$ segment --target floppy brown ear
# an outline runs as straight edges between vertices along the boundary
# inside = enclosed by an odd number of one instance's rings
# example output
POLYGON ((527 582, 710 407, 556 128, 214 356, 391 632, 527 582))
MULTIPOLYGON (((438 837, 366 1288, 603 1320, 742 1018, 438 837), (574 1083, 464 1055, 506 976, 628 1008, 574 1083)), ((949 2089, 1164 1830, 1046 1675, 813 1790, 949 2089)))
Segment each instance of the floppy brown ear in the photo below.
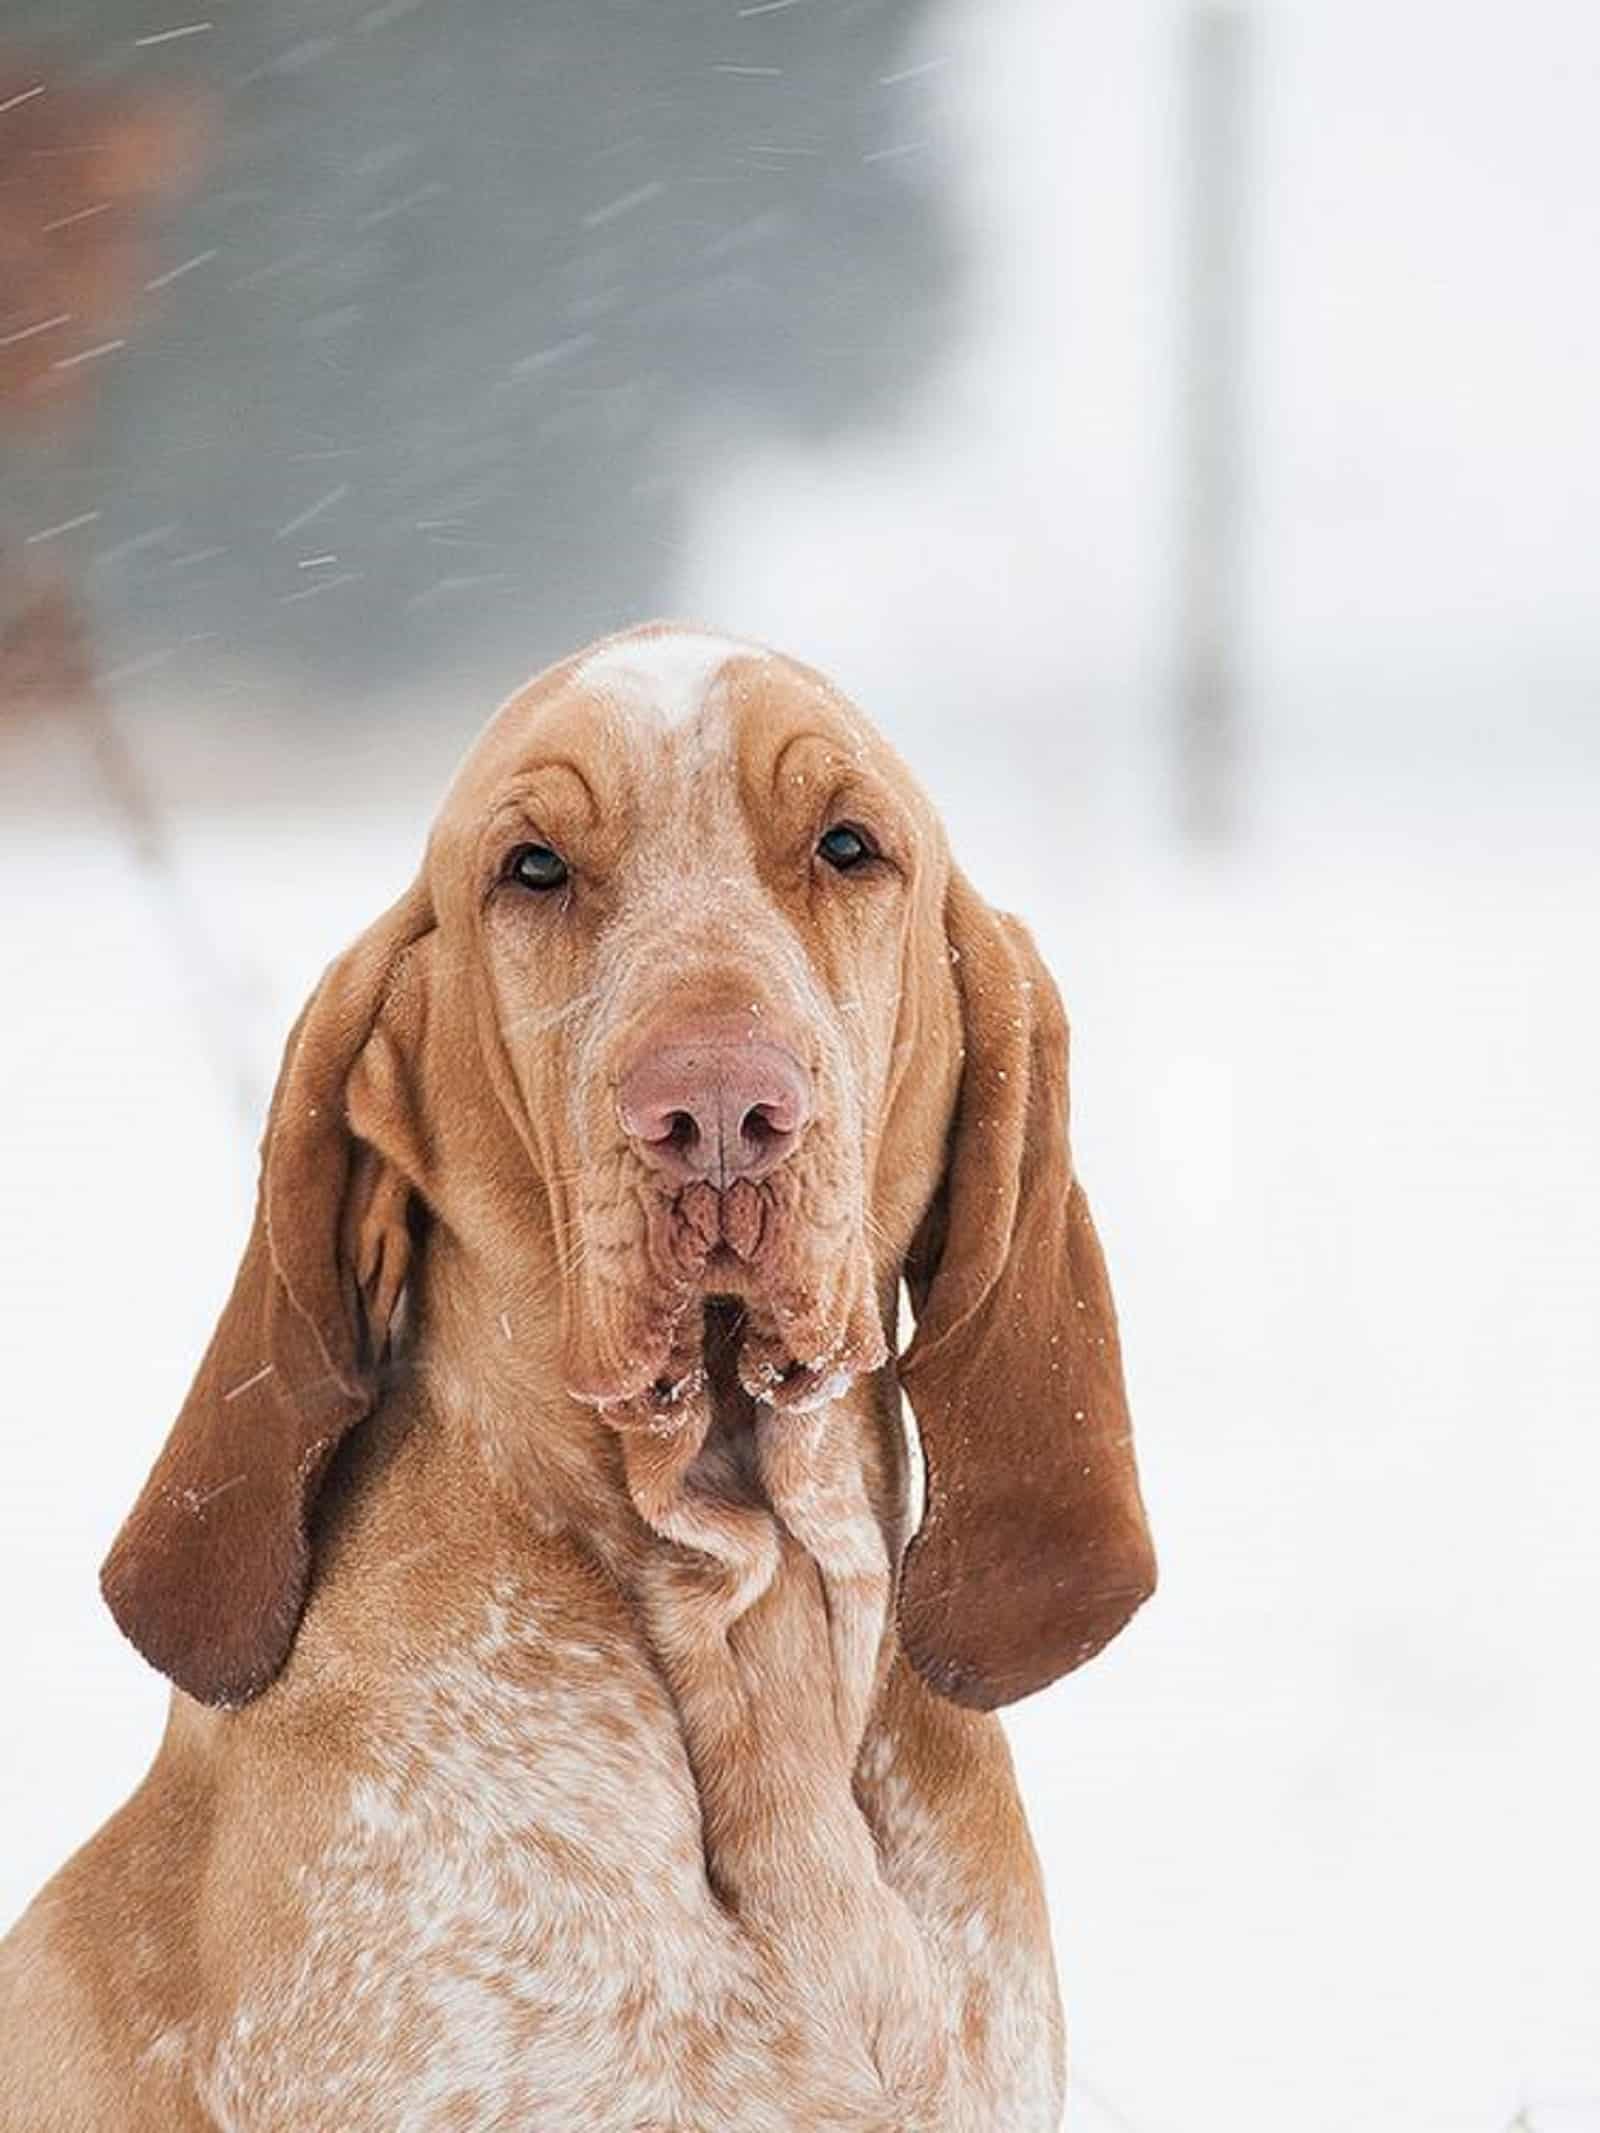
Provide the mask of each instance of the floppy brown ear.
POLYGON ((102 1591, 121 1629, 146 1657, 192 1697, 211 1704, 239 1704, 264 1690, 289 1657, 310 1577, 309 1519, 319 1483, 341 1438, 372 1409, 391 1315, 403 1284, 410 1250, 409 1182, 370 1135, 379 1131, 369 1094, 357 1139, 346 1102, 350 1072, 375 1033, 403 952, 433 924, 425 893, 415 888, 329 968, 290 1036, 266 1125, 254 1222, 235 1284, 183 1409, 101 1572, 102 1591))
POLYGON ((958 874, 947 895, 946 924, 964 1026, 964 1065, 944 1178, 905 1268, 918 1325, 900 1372, 921 1433, 927 1477, 925 1516, 903 1564, 899 1603, 900 1639, 917 1670, 941 1693, 960 1703, 989 1709, 1037 1690, 1100 1650, 1155 1587, 1155 1564, 1134 1462, 1114 1308, 1087 1202, 1071 1171, 1067 1131, 1067 1026, 1055 986, 1021 923, 992 912, 958 874))

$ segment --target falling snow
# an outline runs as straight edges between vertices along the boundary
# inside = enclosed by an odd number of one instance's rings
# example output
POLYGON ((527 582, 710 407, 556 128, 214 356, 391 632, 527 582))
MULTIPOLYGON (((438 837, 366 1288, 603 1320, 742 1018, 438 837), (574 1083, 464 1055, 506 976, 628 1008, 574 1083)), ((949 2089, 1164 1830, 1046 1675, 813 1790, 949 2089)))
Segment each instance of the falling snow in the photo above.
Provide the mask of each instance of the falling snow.
MULTIPOLYGON (((1592 112, 1600 21, 1554 5, 1534 38, 1430 1, 1373 27, 1318 3, 1265 55, 1278 173, 1253 233, 1274 310, 1257 322, 1259 639, 1235 841, 1201 853, 1176 840, 1157 668, 1169 639, 1173 75, 1165 10, 833 8, 782 0, 717 9, 681 49, 648 23, 574 94, 582 26, 539 76, 464 37, 421 95, 418 50, 455 35, 437 0, 389 0, 309 38, 275 5, 181 22, 143 8, 107 56, 143 82, 213 66, 225 111, 220 159, 137 266, 146 303, 132 324, 0 294, 0 354, 106 396, 83 448, 7 462, 6 552, 77 578, 102 630, 101 684, 172 825, 167 872, 128 846, 77 729, 0 717, 0 956, 14 1019, 0 1057, 8 1205, 0 1243, 7 1481, 0 1502, 0 1707, 17 1714, 0 1767, 0 1924, 138 1780, 164 1701, 105 1620, 93 1573, 204 1348, 250 1216, 252 1124, 284 1034, 319 967, 404 881, 454 751, 517 670, 645 604, 787 644, 855 687, 929 785, 976 882, 1030 918, 1074 1016, 1074 1137, 1114 1272, 1164 1589, 1111 1652, 1009 1721, 1056 1916, 1075 2067, 1074 2133, 1595 2133, 1600 2124, 1593 1623, 1600 1616, 1594 943, 1600 928, 1600 773, 1593 744, 1592 112)), ((87 242, 106 201, 52 202, 49 235, 87 242)), ((49 109, 31 57, 0 124, 32 125, 49 109)), ((227 1391, 246 1420, 267 1364, 227 1391)))

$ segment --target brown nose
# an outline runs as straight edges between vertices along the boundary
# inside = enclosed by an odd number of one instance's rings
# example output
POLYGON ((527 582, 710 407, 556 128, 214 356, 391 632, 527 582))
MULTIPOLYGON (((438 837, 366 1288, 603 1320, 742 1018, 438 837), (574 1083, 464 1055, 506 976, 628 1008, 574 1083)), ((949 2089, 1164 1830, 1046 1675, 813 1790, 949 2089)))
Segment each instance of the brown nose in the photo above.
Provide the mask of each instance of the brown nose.
POLYGON ((722 1190, 738 1179, 754 1180, 767 1174, 792 1151, 811 1115, 811 1083, 799 1060, 783 1046, 762 1039, 667 1043, 653 1049, 624 1076, 617 1097, 622 1126, 646 1161, 670 1178, 684 1182, 702 1178, 722 1190))

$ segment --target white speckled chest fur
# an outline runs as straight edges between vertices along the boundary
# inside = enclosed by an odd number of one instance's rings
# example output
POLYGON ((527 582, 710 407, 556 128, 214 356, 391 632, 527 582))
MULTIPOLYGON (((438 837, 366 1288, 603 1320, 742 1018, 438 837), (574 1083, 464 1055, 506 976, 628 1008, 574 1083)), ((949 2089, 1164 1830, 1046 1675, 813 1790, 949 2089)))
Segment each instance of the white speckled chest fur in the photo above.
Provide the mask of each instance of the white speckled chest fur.
POLYGON ((857 1991, 830 2009, 848 1971, 882 1963, 883 1922, 848 1917, 830 1934, 802 1914, 770 1938, 744 1930, 709 1888, 699 1801, 672 1712, 649 1670, 578 1638, 546 1642, 537 1599, 506 1589, 460 1657, 420 1675, 409 1717, 349 1789, 323 1845, 292 1872, 298 1930, 215 2033, 199 2033, 184 2058, 216 2126, 272 2133, 314 2125, 370 2133, 452 2128, 738 2129, 743 2133, 810 2127, 1051 2128, 1059 2111, 1058 2043, 1048 1956, 1024 1921, 988 1914, 940 1859, 938 1814, 896 1778, 892 1737, 876 1734, 864 1758, 888 1892, 899 1894, 890 1939, 918 1942, 927 2002, 900 2013, 915 2025, 916 2082, 898 2091, 875 2056, 879 2041, 857 1991), (554 1678, 530 1692, 526 1651, 543 1646, 554 1678), (931 2045, 943 2078, 924 2083, 931 2045))

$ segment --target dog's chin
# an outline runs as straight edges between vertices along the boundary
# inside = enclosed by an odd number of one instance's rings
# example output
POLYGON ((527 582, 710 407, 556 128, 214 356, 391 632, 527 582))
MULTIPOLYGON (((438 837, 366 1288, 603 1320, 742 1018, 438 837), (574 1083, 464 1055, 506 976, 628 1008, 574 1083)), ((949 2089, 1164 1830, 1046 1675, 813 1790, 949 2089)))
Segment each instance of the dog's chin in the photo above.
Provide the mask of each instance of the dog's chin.
POLYGON ((706 1391, 713 1360, 720 1380, 734 1379, 750 1398, 773 1407, 805 1412, 839 1398, 853 1380, 882 1366, 888 1352, 875 1304, 862 1223, 852 1224, 850 1242, 803 1227, 764 1188, 739 1181, 724 1194, 699 1183, 660 1203, 652 1214, 640 1278, 624 1292, 610 1291, 602 1335, 609 1359, 570 1374, 571 1391, 619 1426, 672 1427, 690 1413, 706 1391))

